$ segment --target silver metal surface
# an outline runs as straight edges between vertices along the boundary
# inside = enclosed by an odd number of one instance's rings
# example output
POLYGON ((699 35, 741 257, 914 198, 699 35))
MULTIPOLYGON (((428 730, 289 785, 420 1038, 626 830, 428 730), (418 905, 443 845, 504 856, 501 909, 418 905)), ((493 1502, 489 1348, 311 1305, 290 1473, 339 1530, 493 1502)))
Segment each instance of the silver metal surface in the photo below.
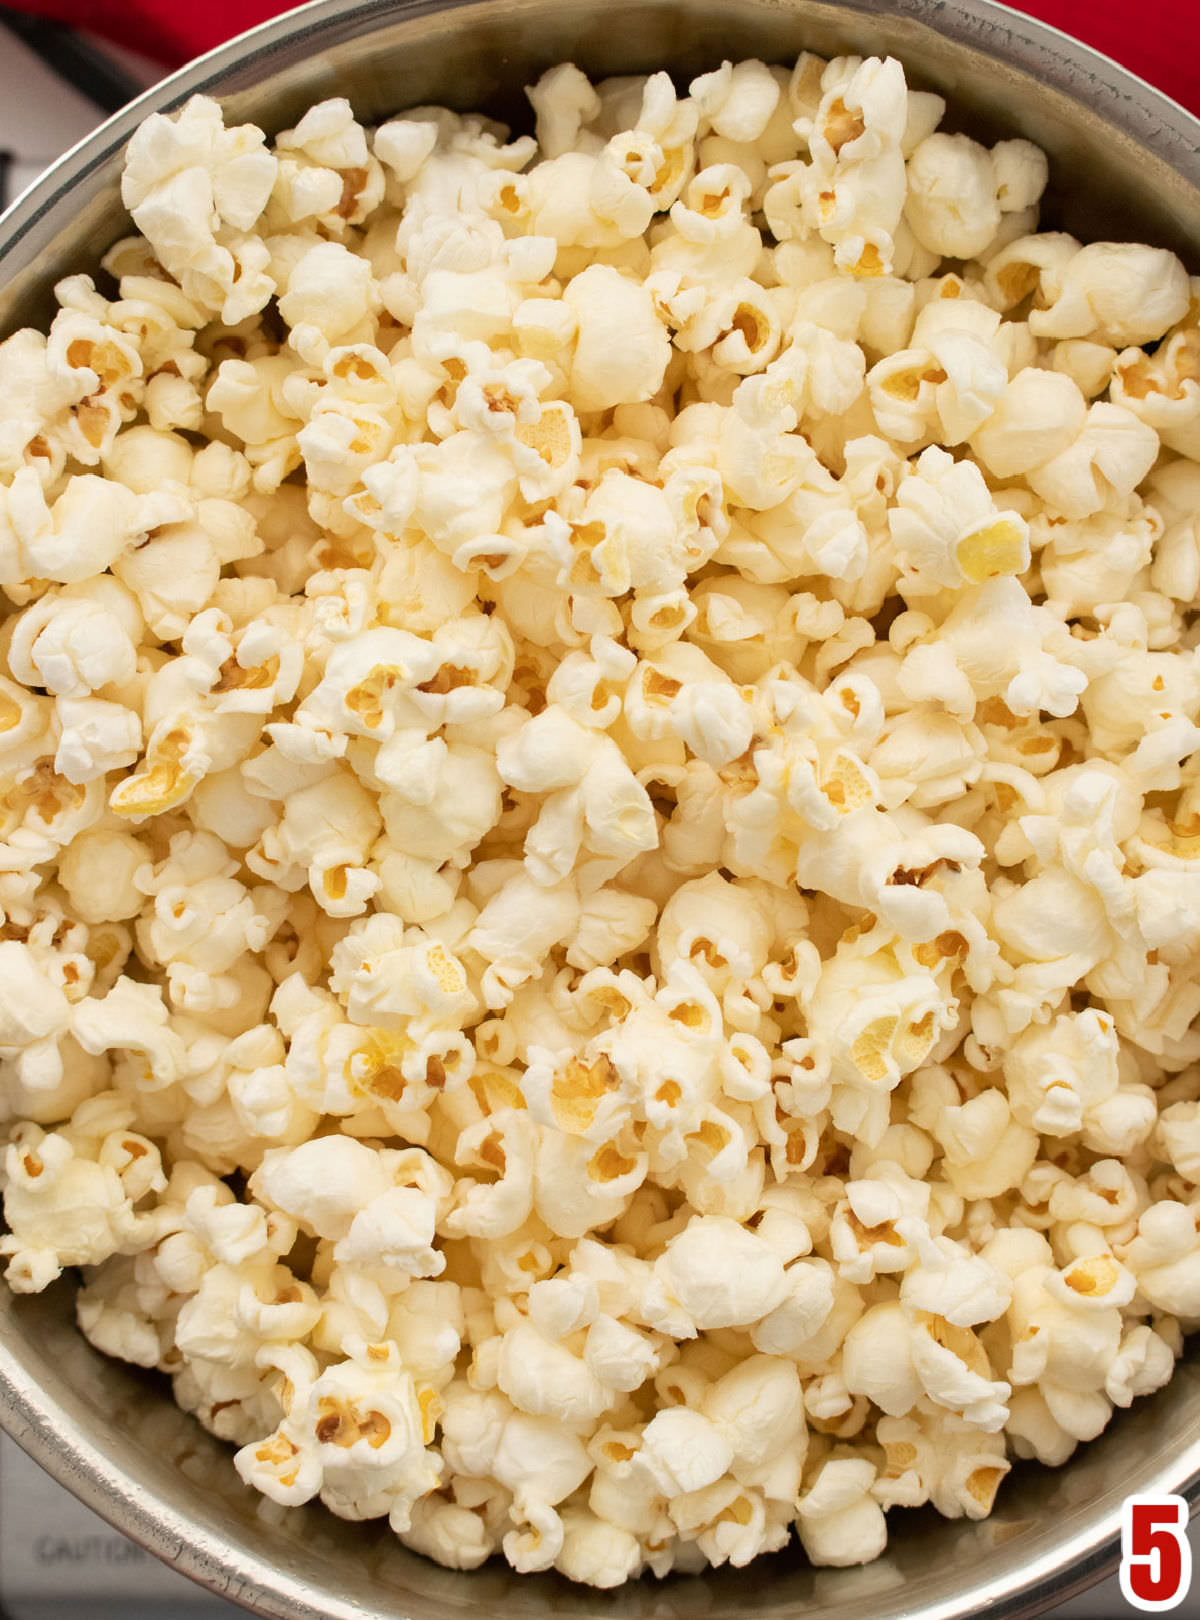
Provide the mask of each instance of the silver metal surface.
MULTIPOLYGON (((949 97, 953 123, 986 136, 1023 133, 1049 151, 1054 179, 1045 217, 1081 236, 1151 240, 1174 248, 1200 269, 1200 123, 1137 79, 1050 28, 981 0, 451 0, 318 0, 211 53, 162 83, 73 149, 0 220, 0 333, 50 314, 49 288, 59 275, 89 266, 126 227, 117 194, 121 148, 140 119, 201 91, 222 96, 229 115, 278 130, 319 97, 346 93, 366 120, 427 101, 524 118, 521 88, 548 65, 569 57, 595 75, 670 67, 684 77, 731 55, 786 61, 803 48, 896 54, 915 83, 949 97)), ((744 1569, 637 1585, 610 1595, 575 1589, 555 1576, 518 1577, 501 1568, 457 1575, 407 1553, 383 1525, 345 1525, 318 1507, 283 1512, 240 1485, 225 1449, 172 1404, 163 1382, 98 1356, 76 1332, 67 1281, 35 1299, 15 1299, 0 1288, 0 1423, 53 1475, 114 1525, 219 1594, 280 1620, 443 1620, 499 1614, 510 1620, 556 1613, 586 1620, 860 1620, 949 1620, 980 1613, 1012 1620, 1033 1615, 1081 1591, 1115 1565, 1121 1499, 1130 1492, 1179 1491, 1195 1506, 1200 1493, 1200 1362, 1189 1355, 1168 1388, 1115 1419, 1109 1430, 1059 1471, 1020 1466, 1003 1487, 995 1514, 979 1524, 894 1511, 888 1554, 864 1569, 814 1571, 786 1552, 744 1569)))
POLYGON ((98 1518, 61 1487, 6 1436, 0 1432, 0 1613, 8 1620, 126 1620, 238 1620, 244 1611, 228 1605, 159 1561, 98 1518))

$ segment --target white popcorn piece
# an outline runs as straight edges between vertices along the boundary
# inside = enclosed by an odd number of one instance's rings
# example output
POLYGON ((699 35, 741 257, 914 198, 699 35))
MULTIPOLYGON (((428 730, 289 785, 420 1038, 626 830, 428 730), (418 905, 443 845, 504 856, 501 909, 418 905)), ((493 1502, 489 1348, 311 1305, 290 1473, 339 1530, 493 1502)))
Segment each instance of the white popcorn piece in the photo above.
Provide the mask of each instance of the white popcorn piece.
POLYGON ((15 1292, 40 1292, 68 1266, 100 1264, 118 1252, 133 1252, 156 1241, 155 1223, 134 1215, 134 1199, 111 1164, 101 1162, 96 1152, 78 1151, 66 1135, 45 1132, 31 1124, 18 1127, 6 1150, 4 1206, 9 1233, 0 1240, 0 1252, 9 1258, 5 1277, 15 1292))
POLYGON ((1087 1114, 1109 1102, 1118 1091, 1118 1042, 1112 1018, 1092 1007, 1078 1014, 1061 1014, 1052 1024, 1033 1027, 1017 1041, 1005 1061, 1009 1095, 1017 1118, 1037 1129, 1041 1135, 1067 1136, 1087 1131, 1087 1114))
POLYGON ((1044 309, 1031 311, 1030 328, 1039 337, 1088 338, 1122 347, 1155 341, 1186 315, 1189 303, 1188 277, 1178 258, 1164 250, 1130 243, 1093 243, 1079 249, 1064 266, 1054 300, 1044 309))
POLYGON ((348 1238, 359 1210, 389 1191, 389 1180, 384 1162, 376 1152, 350 1137, 330 1135, 290 1150, 280 1149, 267 1156, 256 1175, 265 1203, 301 1221, 321 1238, 348 1238))
POLYGON ((401 183, 405 183, 416 178, 426 160, 437 146, 439 134, 436 122, 409 116, 393 119, 379 126, 374 133, 373 148, 375 154, 401 183))
POLYGON ((685 1407, 674 1407, 660 1411, 645 1428, 636 1461, 647 1472, 663 1495, 676 1496, 702 1489, 722 1476, 733 1460, 733 1448, 714 1425, 700 1413, 685 1407))
POLYGON ((989 1378, 991 1368, 985 1349, 972 1330, 954 1326, 941 1317, 919 1313, 915 1318, 911 1341, 914 1367, 925 1392, 934 1403, 960 1415, 965 1422, 986 1432, 995 1432, 1003 1426, 1008 1416, 1006 1401, 1011 1391, 1010 1383, 989 1378))
POLYGON ((663 1259, 655 1265, 669 1291, 698 1329, 749 1325, 762 1319, 783 1302, 787 1292, 785 1276, 777 1255, 746 1229, 724 1216, 704 1216, 693 1219, 685 1230, 670 1241, 663 1259))
POLYGON ((537 119, 536 130, 538 145, 545 158, 554 159, 576 147, 582 127, 595 121, 601 110, 601 101, 584 74, 572 64, 564 63, 548 70, 527 93, 537 119))
MULTIPOLYGON (((705 1395, 706 1413, 716 1422, 733 1446, 734 1456, 731 1471, 740 1484, 758 1486, 767 1502, 792 1502, 797 1492, 808 1441, 800 1378, 794 1366, 784 1358, 752 1357, 722 1376, 705 1395)), ((728 1549, 731 1563, 752 1555, 743 1545, 728 1549)))
POLYGON ((152 1090, 168 1086, 180 1077, 186 1059, 183 1038, 169 1025, 169 1015, 158 986, 133 981, 122 975, 104 997, 88 998, 75 1008, 71 1029, 80 1046, 92 1055, 114 1050, 136 1054, 143 1059, 141 1084, 152 1090))
POLYGON ((47 1036, 64 1030, 70 1020, 70 1008, 62 989, 47 975, 27 945, 14 940, 0 940, 0 1046, 19 1049, 47 1036))
POLYGON ((569 1579, 601 1589, 611 1589, 638 1575, 643 1562, 642 1550, 636 1535, 590 1513, 568 1512, 563 1515, 563 1543, 555 1562, 555 1568, 569 1579))
POLYGON ((1174 1369, 1175 1354, 1169 1342, 1145 1324, 1138 1324, 1123 1335, 1116 1361, 1105 1382, 1105 1393, 1116 1406, 1124 1407, 1130 1405, 1134 1399, 1162 1387, 1169 1379, 1174 1369))
POLYGON ((1121 1268, 1111 1256, 1100 1255, 1074 1263, 1079 1269, 1075 1287, 1047 1287, 1056 1274, 1050 1267, 1036 1267, 1014 1280, 1014 1297, 1008 1318, 1015 1339, 1010 1377, 1015 1387, 1035 1384, 1057 1426, 1077 1441, 1094 1437, 1107 1422, 1112 1408, 1103 1391, 1106 1378, 1119 1347, 1121 1332, 1120 1309, 1102 1297, 1121 1276, 1121 1268), (1095 1310, 1080 1306, 1093 1285, 1100 1293, 1095 1310))
POLYGON ((989 472, 1001 479, 1024 475, 1070 449, 1084 429, 1087 405, 1076 383, 1065 373, 1037 368, 1025 368, 1012 378, 992 413, 971 437, 971 446, 989 472))
POLYGON ((983 252, 999 229, 1001 214, 998 178, 992 153, 964 135, 932 134, 917 146, 908 159, 905 217, 920 244, 939 256, 970 259, 983 252))
POLYGON ((292 1391, 284 1419, 273 1435, 242 1448, 234 1461, 243 1478, 287 1506, 318 1496, 342 1516, 360 1518, 388 1516, 396 1531, 407 1529, 413 1504, 438 1484, 440 1469, 434 1455, 425 1451, 425 1415, 411 1376, 402 1370, 395 1345, 368 1345, 359 1340, 348 1343, 351 1356, 318 1374, 314 1358, 303 1374, 296 1359, 285 1360, 281 1369, 292 1391))
POLYGON ((894 1417, 901 1417, 910 1412, 924 1392, 910 1349, 911 1327, 905 1312, 899 1302, 872 1306, 849 1328, 843 1348, 843 1373, 849 1393, 867 1397, 884 1412, 894 1417))
POLYGON ((55 769, 69 782, 80 785, 102 778, 110 772, 133 764, 138 758, 142 743, 142 729, 139 715, 118 704, 92 698, 60 698, 56 706, 61 731, 55 757, 55 769))
POLYGON ((917 1505, 929 1499, 945 1517, 980 1519, 990 1514, 999 1487, 1011 1468, 1004 1455, 1004 1437, 980 1434, 949 1414, 882 1418, 877 1430, 889 1467, 873 1489, 881 1505, 917 1505))
POLYGON ((497 1372, 498 1385, 519 1410, 567 1424, 594 1420, 616 1400, 616 1394, 601 1381, 586 1360, 544 1336, 531 1326, 519 1325, 505 1334, 500 1348, 497 1372))
POLYGON ((996 186, 997 199, 1003 213, 1019 213, 1036 205, 1044 192, 1048 178, 1048 164, 1044 152, 1027 140, 1015 139, 997 142, 991 150, 996 186))
POLYGON ((136 645, 143 629, 136 606, 114 581, 97 581, 89 587, 73 587, 59 595, 49 594, 24 612, 14 626, 9 658, 11 671, 26 685, 40 685, 57 697, 82 698, 110 684, 126 683, 136 675, 137 660, 136 645))
POLYGON ((1195 1234, 1185 1231, 1185 1223, 1192 1219, 1188 1207, 1169 1198, 1153 1204, 1139 1215, 1137 1235, 1120 1250, 1121 1263, 1133 1273, 1139 1290, 1153 1307, 1189 1318, 1195 1314, 1198 1275, 1195 1234))
POLYGON ((697 78, 689 87, 691 97, 715 132, 724 139, 742 144, 753 144, 761 138, 780 100, 780 86, 769 68, 758 60, 745 60, 734 65, 727 61, 716 71, 697 78))
POLYGON ((0 503, 0 574, 7 588, 33 578, 71 583, 84 581, 114 564, 128 548, 160 523, 170 523, 180 510, 177 502, 170 495, 141 497, 117 483, 85 473, 69 477, 49 505, 31 468, 18 471, 0 503))
POLYGON ((466 1570, 478 1568, 495 1552, 496 1545, 480 1515, 474 1508, 431 1495, 416 1500, 411 1506, 409 1527, 399 1534, 405 1545, 448 1568, 466 1570))
POLYGON ((661 386, 670 354, 669 341, 648 293, 635 281, 604 265, 593 265, 572 279, 563 296, 576 318, 576 338, 570 373, 571 388, 579 408, 588 412, 651 398, 661 386))
POLYGON ((874 1462, 852 1457, 824 1460, 808 1488, 797 1504, 797 1530, 806 1553, 814 1564, 841 1567, 868 1562, 878 1555, 886 1542, 886 1523, 881 1509, 870 1491, 877 1473, 874 1462))
MULTIPOLYGON (((869 59, 860 63, 850 59, 848 75, 831 68, 820 78, 822 94, 811 118, 798 123, 808 135, 812 167, 795 172, 803 220, 835 248, 835 264, 855 275, 875 276, 891 272, 896 233, 903 204, 902 143, 907 123, 907 98, 902 74, 892 60, 869 59)), ((776 234, 784 238, 795 234, 786 217, 788 178, 784 179, 764 197, 764 208, 776 234)))
POLYGON ((1067 518, 1084 518, 1092 516, 1120 498, 1130 495, 1152 467, 1159 453, 1159 437, 1151 427, 1120 406, 1098 401, 1090 407, 1082 431, 1069 447, 1026 474, 1030 487, 1050 506, 1067 518))
POLYGON ((263 133, 250 124, 226 130, 216 101, 195 95, 175 118, 154 114, 143 123, 131 141, 122 181, 122 199, 166 267, 177 274, 187 296, 231 324, 260 311, 275 288, 265 272, 268 256, 261 240, 250 235, 268 200, 276 176, 277 162, 265 148, 263 133))
POLYGON ((914 588, 953 589, 1005 575, 1022 575, 1031 564, 1027 527, 1018 513, 998 511, 977 468, 969 463, 958 464, 936 447, 929 447, 916 462, 916 477, 903 480, 897 494, 897 503, 888 516, 892 539, 902 561, 916 578, 914 588))
POLYGON ((379 299, 369 263, 337 242, 319 242, 306 250, 291 268, 279 304, 280 314, 291 330, 290 341, 305 360, 324 358, 331 343, 352 343, 367 331, 379 299))

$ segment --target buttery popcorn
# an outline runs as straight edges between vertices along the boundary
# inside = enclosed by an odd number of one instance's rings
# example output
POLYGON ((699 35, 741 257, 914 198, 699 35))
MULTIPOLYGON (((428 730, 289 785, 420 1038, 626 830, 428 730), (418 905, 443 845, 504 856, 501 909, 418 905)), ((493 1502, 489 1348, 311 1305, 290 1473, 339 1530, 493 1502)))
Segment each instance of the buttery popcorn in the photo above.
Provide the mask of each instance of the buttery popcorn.
POLYGON ((1169 252, 1039 230, 1047 161, 1032 144, 942 132, 942 98, 908 88, 899 62, 803 55, 794 66, 721 62, 681 93, 665 73, 595 83, 563 63, 529 89, 537 136, 431 106, 367 128, 342 97, 317 104, 273 141, 200 97, 131 140, 122 191, 137 231, 108 252, 102 277, 63 280, 52 325, 0 347, 0 808, 0 1161, 8 1284, 32 1292, 79 1266, 78 1323, 99 1349, 170 1375, 178 1402, 233 1446, 240 1477, 283 1508, 317 1499, 458 1570, 498 1557, 595 1586, 752 1559, 797 1537, 814 1564, 859 1564, 884 1549, 890 1512, 930 1502, 946 1517, 986 1517, 1015 1456, 1059 1465, 1131 1401, 1164 1385, 1200 1310, 1200 693, 1192 619, 1200 584, 1200 285, 1169 252))

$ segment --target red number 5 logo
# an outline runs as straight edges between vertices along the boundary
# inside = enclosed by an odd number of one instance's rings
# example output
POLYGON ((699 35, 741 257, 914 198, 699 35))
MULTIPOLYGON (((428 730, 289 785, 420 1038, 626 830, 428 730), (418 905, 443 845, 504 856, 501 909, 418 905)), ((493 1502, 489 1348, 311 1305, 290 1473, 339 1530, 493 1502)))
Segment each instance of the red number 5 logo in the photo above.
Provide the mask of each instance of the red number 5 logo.
POLYGON ((1119 1586, 1126 1601, 1137 1609, 1154 1612, 1174 1608, 1188 1595, 1193 1561, 1187 1535, 1188 1513, 1186 1502, 1178 1495, 1146 1496, 1128 1496, 1123 1505, 1119 1586))

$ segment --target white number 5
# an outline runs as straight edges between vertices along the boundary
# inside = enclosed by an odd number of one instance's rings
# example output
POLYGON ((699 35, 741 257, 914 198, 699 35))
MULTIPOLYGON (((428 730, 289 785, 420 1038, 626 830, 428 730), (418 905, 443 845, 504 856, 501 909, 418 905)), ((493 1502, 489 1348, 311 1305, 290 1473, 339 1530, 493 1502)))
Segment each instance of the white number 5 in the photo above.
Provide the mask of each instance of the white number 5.
POLYGON ((1119 1582, 1122 1595, 1130 1605, 1143 1611, 1156 1612, 1174 1608, 1189 1594, 1192 1568, 1191 1548, 1187 1536, 1188 1514, 1186 1501, 1177 1495, 1127 1497, 1123 1505, 1119 1582))

